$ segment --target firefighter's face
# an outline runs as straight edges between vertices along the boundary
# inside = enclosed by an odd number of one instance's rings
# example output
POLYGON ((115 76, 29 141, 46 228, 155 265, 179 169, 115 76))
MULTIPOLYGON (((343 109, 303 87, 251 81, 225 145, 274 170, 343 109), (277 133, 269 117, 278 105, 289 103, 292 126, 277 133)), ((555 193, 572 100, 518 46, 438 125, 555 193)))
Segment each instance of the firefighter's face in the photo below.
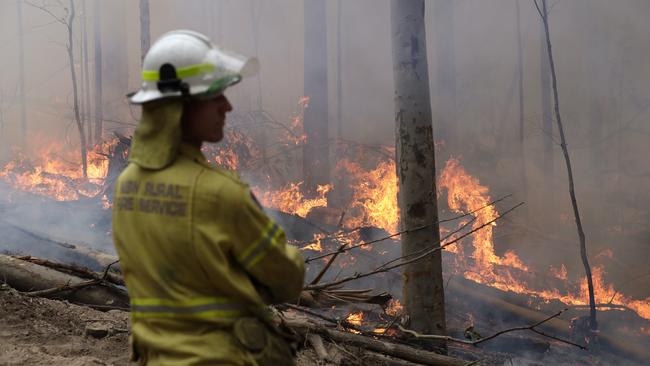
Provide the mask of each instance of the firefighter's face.
POLYGON ((226 114, 232 110, 232 106, 228 100, 223 94, 215 98, 204 100, 193 100, 187 103, 184 108, 182 120, 183 132, 183 139, 188 142, 196 144, 203 142, 217 142, 223 139, 223 130, 225 123, 226 114))

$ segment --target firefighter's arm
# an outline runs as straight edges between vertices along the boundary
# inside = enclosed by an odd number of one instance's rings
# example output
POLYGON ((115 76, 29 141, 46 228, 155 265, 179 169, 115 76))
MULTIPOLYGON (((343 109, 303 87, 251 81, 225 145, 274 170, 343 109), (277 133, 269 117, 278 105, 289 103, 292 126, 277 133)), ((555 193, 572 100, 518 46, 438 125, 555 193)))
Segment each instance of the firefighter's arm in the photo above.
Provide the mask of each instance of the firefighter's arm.
POLYGON ((304 260, 297 249, 287 244, 283 229, 265 214, 248 189, 245 189, 241 198, 242 202, 235 225, 239 235, 235 240, 238 244, 233 248, 235 257, 240 264, 254 280, 258 284, 270 292, 273 303, 293 300, 298 298, 303 287, 304 273, 304 260))

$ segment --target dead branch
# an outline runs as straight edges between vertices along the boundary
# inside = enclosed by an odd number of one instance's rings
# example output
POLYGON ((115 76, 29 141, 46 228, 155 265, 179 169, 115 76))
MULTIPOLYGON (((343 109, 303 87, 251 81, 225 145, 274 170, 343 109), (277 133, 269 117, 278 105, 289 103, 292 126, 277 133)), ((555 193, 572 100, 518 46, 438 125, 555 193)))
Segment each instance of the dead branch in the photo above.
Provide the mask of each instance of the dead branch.
POLYGON ((113 285, 106 282, 108 272, 113 265, 119 262, 118 260, 106 266, 103 274, 101 278, 81 282, 71 285, 69 282, 61 286, 53 287, 48 289, 26 292, 22 294, 32 297, 47 297, 61 292, 78 290, 79 289, 91 286, 105 286, 110 287, 113 285))
POLYGON ((342 244, 338 249, 336 253, 331 257, 327 263, 310 283, 310 285, 316 285, 322 278, 326 273, 340 253, 343 253, 344 248, 348 245, 346 244, 342 244))
POLYGON ((434 366, 466 366, 467 362, 460 359, 454 358, 423 350, 402 344, 398 344, 369 337, 337 330, 305 320, 284 319, 284 324, 288 327, 304 337, 308 334, 317 333, 335 342, 339 342, 347 345, 363 347, 365 349, 419 364, 434 366))
POLYGON ((442 340, 471 345, 477 345, 485 342, 507 333, 518 331, 527 330, 531 331, 535 333, 554 340, 577 347, 586 351, 588 348, 582 345, 555 336, 549 335, 540 331, 535 328, 559 316, 569 309, 565 308, 550 316, 531 325, 511 328, 499 331, 489 336, 472 341, 459 339, 448 336, 421 334, 412 330, 406 329, 399 325, 397 326, 401 331, 418 339, 429 339, 442 340))
POLYGON ((121 286, 125 286, 125 282, 121 275, 111 272, 105 272, 103 275, 96 272, 92 271, 85 267, 80 267, 73 265, 55 262, 40 258, 29 256, 11 256, 17 259, 40 265, 84 278, 99 280, 103 279, 116 285, 121 286))
MULTIPOLYGON (((425 258, 435 252, 443 249, 448 246, 456 243, 462 239, 478 231, 502 218, 525 203, 522 202, 505 211, 492 220, 491 220, 451 241, 439 246, 435 246, 413 258, 388 266, 383 265, 370 272, 356 274, 339 280, 324 284, 318 285, 309 285, 304 288, 306 290, 318 290, 340 285, 344 283, 377 274, 390 271, 391 270, 417 261, 425 258)), ((439 241, 433 245, 441 244, 439 241)))

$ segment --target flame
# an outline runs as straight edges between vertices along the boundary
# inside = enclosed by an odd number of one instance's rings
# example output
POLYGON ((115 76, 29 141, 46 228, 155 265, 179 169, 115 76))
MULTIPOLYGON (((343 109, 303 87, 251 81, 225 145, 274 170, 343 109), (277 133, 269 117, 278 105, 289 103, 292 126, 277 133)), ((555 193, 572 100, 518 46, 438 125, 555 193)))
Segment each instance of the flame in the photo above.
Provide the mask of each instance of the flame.
POLYGON ((87 178, 84 178, 81 165, 78 161, 78 152, 67 149, 62 145, 54 144, 41 144, 36 153, 34 158, 30 159, 23 155, 5 165, 0 172, 0 179, 16 190, 49 197, 59 201, 76 200, 83 196, 91 197, 101 193, 102 185, 108 171, 108 161, 107 154, 112 146, 117 143, 117 139, 99 144, 87 152, 87 178))
POLYGON ((403 307, 399 301, 399 300, 395 299, 391 299, 388 304, 388 305, 385 310, 386 314, 390 315, 391 316, 397 316, 402 314, 404 310, 403 307))
MULTIPOLYGON (((298 183, 291 183, 283 189, 276 191, 268 191, 262 192, 258 197, 263 205, 280 210, 286 213, 294 214, 304 218, 315 207, 327 207, 327 193, 332 189, 332 185, 319 185, 317 188, 317 197, 311 199, 305 198, 301 190, 301 186, 304 182, 298 183)), ((257 191, 260 191, 258 187, 257 191)))
POLYGON ((391 233, 397 231, 399 220, 399 211, 397 203, 397 193, 398 189, 395 164, 392 160, 379 162, 375 169, 366 172, 360 165, 348 160, 341 160, 336 168, 346 174, 352 182, 350 187, 353 193, 353 198, 348 210, 357 211, 358 215, 349 215, 345 223, 346 227, 371 226, 379 227, 391 233))
MULTIPOLYGON (((463 268, 452 269, 462 273, 465 278, 505 291, 510 291, 540 298, 547 301, 556 299, 568 305, 585 305, 589 303, 587 281, 586 277, 581 280, 579 288, 574 291, 569 290, 562 294, 559 289, 535 289, 520 280, 510 269, 529 272, 529 268, 524 264, 514 252, 508 251, 501 257, 495 254, 493 242, 493 228, 497 225, 493 224, 475 232, 472 236, 472 242, 473 252, 471 257, 475 262, 463 268)), ((447 191, 447 202, 449 207, 456 212, 470 211, 475 218, 473 227, 476 228, 496 218, 498 214, 494 206, 486 207, 491 200, 488 188, 480 184, 479 180, 469 175, 456 159, 450 159, 447 163, 440 176, 439 187, 447 191)), ((650 319, 650 297, 643 300, 631 299, 615 291, 613 285, 606 283, 604 278, 605 272, 601 266, 593 267, 592 275, 596 303, 610 303, 616 305, 623 305, 633 310, 643 318, 650 319)), ((555 277, 567 281, 567 269, 563 264, 559 270, 551 268, 549 272, 555 277)), ((610 258, 614 255, 611 250, 606 250, 597 257, 610 258)), ((460 264, 466 264, 461 259, 460 264)), ((463 254, 461 250, 456 252, 463 254)))
POLYGON ((357 326, 361 326, 364 315, 363 312, 359 311, 359 312, 352 313, 347 316, 346 321, 351 324, 357 326))

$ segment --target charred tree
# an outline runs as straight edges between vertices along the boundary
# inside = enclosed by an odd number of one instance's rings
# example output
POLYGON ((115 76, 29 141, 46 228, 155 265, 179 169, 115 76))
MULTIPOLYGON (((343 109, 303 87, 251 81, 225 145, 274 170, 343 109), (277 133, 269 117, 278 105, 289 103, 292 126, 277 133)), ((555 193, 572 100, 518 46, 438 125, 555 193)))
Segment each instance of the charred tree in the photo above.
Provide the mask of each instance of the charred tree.
MULTIPOLYGON (((394 80, 395 85, 396 156, 399 187, 398 199, 401 225, 402 230, 424 226, 424 229, 404 233, 401 238, 403 256, 426 250, 439 245, 439 234, 435 176, 435 155, 433 138, 424 16, 425 0, 392 0, 391 5, 394 80)), ((404 269, 403 297, 405 309, 411 320, 411 329, 432 334, 445 335, 446 329, 441 254, 439 250, 427 258, 407 265, 404 269)))
POLYGON ((76 15, 74 0, 69 0, 69 8, 64 8, 65 16, 59 17, 44 5, 38 5, 26 3, 37 8, 53 17, 55 21, 60 23, 65 26, 67 33, 67 41, 66 48, 69 64, 71 81, 73 92, 72 96, 73 100, 73 106, 74 120, 79 134, 80 148, 80 155, 82 166, 83 177, 87 177, 87 138, 85 128, 81 118, 77 75, 75 67, 74 31, 74 23, 76 15))
POLYGON ((94 13, 94 48, 95 68, 94 72, 95 80, 95 85, 94 101, 95 109, 94 113, 95 135, 95 143, 99 143, 101 140, 103 132, 103 117, 102 80, 102 54, 101 31, 101 0, 95 0, 93 11, 94 13))
POLYGON ((437 138, 445 143, 447 155, 452 155, 454 147, 457 143, 456 108, 456 101, 457 91, 454 34, 454 7, 456 2, 452 0, 439 0, 432 3, 434 20, 432 25, 435 39, 435 72, 434 107, 433 114, 437 127, 437 138))
POLYGON ((73 26, 75 18, 75 9, 74 0, 69 0, 69 6, 70 6, 68 19, 66 25, 68 33, 68 42, 67 47, 73 91, 73 108, 75 120, 79 135, 80 143, 80 150, 83 174, 84 177, 87 177, 87 142, 86 135, 83 123, 81 119, 80 112, 78 91, 76 70, 75 68, 73 26))
POLYGON ((22 7, 22 0, 16 0, 17 21, 18 29, 18 55, 19 61, 18 70, 19 76, 17 97, 18 96, 20 111, 20 130, 21 135, 20 139, 21 147, 26 150, 27 148, 27 125, 25 103, 25 83, 24 60, 24 47, 22 7))
POLYGON ((149 0, 140 0, 139 4, 140 12, 140 33, 141 55, 141 62, 142 62, 150 46, 150 23, 149 0))
POLYGON ((328 101, 327 52, 326 4, 325 0, 305 0, 304 5, 305 28, 304 67, 304 95, 310 98, 309 105, 304 114, 304 129, 307 139, 303 149, 303 172, 305 180, 304 188, 308 194, 315 194, 318 185, 329 184, 329 149, 328 142, 329 138, 328 101))
POLYGON ((569 192, 579 239, 581 257, 586 274, 588 286, 590 310, 589 327, 592 331, 597 330, 596 308, 592 275, 586 249, 586 239, 582 224, 576 197, 574 183, 572 168, 560 113, 558 88, 551 42, 548 20, 547 4, 546 0, 541 0, 541 9, 537 0, 534 1, 543 23, 546 42, 546 47, 551 76, 555 110, 555 117, 560 137, 560 142, 566 166, 568 177, 569 192))

